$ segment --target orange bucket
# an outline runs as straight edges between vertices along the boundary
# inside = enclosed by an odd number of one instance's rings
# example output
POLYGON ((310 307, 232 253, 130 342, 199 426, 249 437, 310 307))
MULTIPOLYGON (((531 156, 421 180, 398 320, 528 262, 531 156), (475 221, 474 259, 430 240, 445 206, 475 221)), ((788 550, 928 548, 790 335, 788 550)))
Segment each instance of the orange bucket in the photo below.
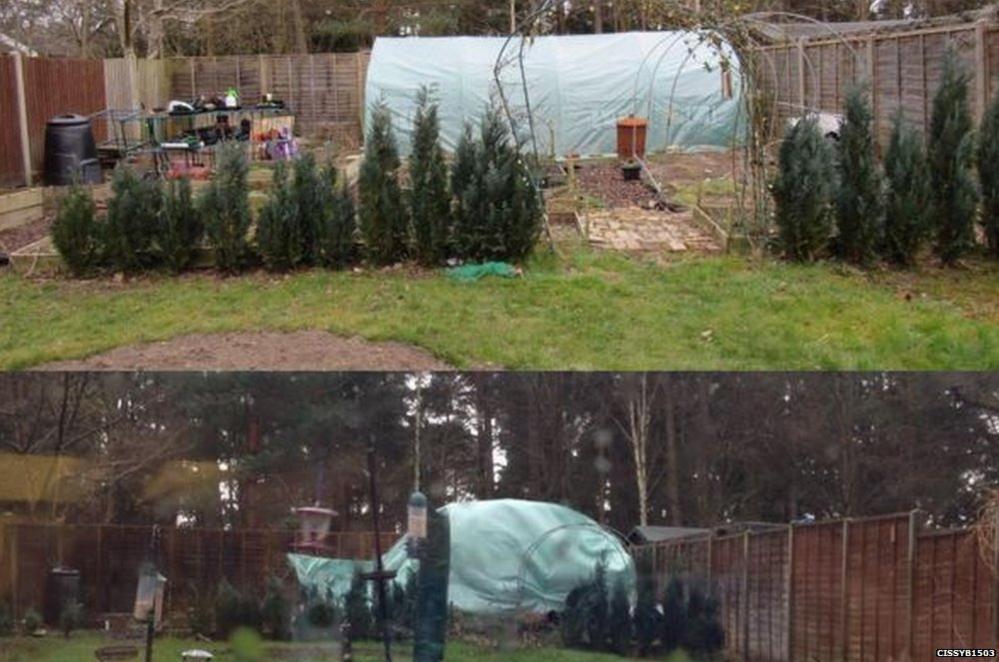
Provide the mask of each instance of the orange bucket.
POLYGON ((627 161, 637 157, 644 158, 648 123, 646 118, 630 116, 617 120, 617 153, 620 160, 627 161))

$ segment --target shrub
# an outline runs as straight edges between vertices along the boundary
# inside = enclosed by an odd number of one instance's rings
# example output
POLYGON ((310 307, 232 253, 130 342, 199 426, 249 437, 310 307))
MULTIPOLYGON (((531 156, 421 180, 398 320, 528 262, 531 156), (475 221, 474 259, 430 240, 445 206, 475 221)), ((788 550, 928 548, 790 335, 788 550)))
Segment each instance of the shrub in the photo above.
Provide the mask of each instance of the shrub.
POLYGON ((836 213, 838 232, 837 253, 846 260, 861 264, 868 264, 875 256, 883 230, 884 213, 882 176, 877 164, 872 127, 872 113, 866 90, 858 85, 847 91, 845 115, 838 144, 838 186, 836 194, 836 213))
POLYGON ((661 616, 656 606, 655 583, 650 567, 639 568, 637 598, 634 615, 634 627, 638 648, 639 655, 646 656, 651 653, 658 638, 661 625, 661 616))
POLYGON ((672 652, 683 644, 687 623, 687 611, 683 585, 680 579, 673 577, 667 585, 663 601, 663 607, 662 630, 660 634, 660 638, 663 649, 667 652, 672 652))
POLYGON ((15 622, 12 608, 9 602, 3 601, 0 604, 0 637, 14 635, 15 627, 15 622))
POLYGON ((159 230, 156 238, 162 262, 175 273, 181 272, 190 265, 203 236, 204 231, 200 215, 193 202, 190 181, 186 178, 166 182, 162 198, 162 208, 160 216, 159 230))
POLYGON ((330 167, 321 181, 321 196, 324 201, 320 235, 320 260, 323 265, 335 269, 341 269, 353 263, 357 256, 355 235, 356 229, 356 212, 354 202, 346 185, 337 186, 334 170, 330 167))
POLYGON ((128 272, 136 272, 153 265, 156 261, 152 249, 152 241, 158 229, 160 212, 162 204, 161 193, 157 181, 138 177, 132 169, 122 164, 115 168, 111 186, 112 194, 107 206, 106 243, 107 258, 113 268, 128 272))
POLYGON ((300 260, 301 245, 297 230, 299 207, 290 182, 286 165, 281 161, 274 166, 272 191, 266 203, 260 211, 255 236, 258 252, 267 268, 273 270, 284 270, 295 266, 300 260))
POLYGON ((398 171, 400 163, 388 108, 383 104, 377 104, 371 118, 371 124, 365 143, 365 151, 359 174, 359 219, 366 255, 375 264, 390 264, 406 258, 407 249, 407 218, 398 181, 398 171))
POLYGON ((294 198, 297 203, 297 211, 294 236, 296 242, 293 257, 293 266, 318 264, 321 252, 320 240, 328 207, 332 200, 328 194, 329 188, 324 181, 330 174, 326 168, 318 168, 313 154, 307 152, 301 155, 294 163, 292 186, 294 198))
POLYGON ((352 638, 356 640, 375 638, 376 630, 370 602, 368 598, 366 581, 361 577, 360 571, 355 571, 352 580, 350 589, 345 598, 345 615, 351 627, 352 638))
POLYGON ((417 100, 418 104, 414 124, 412 153, 409 162, 411 189, 409 199, 416 257, 424 264, 435 265, 443 263, 448 256, 451 227, 450 194, 448 190, 447 167, 439 142, 438 105, 431 101, 428 89, 424 87, 419 90, 417 100))
POLYGON ((687 606, 686 620, 687 624, 682 644, 687 651, 698 657, 710 656, 721 650, 724 644, 724 632, 718 616, 718 601, 694 586, 690 591, 687 606))
POLYGON ((928 153, 933 212, 936 224, 935 250, 945 264, 952 264, 974 245, 974 217, 977 201, 977 195, 970 171, 972 155, 972 122, 968 102, 968 73, 959 65, 954 51, 949 49, 944 58, 942 80, 933 101, 928 147, 928 153))
POLYGON ((498 108, 490 106, 481 119, 478 141, 474 142, 470 131, 467 127, 457 151, 452 173, 452 185, 456 199, 454 237, 458 258, 475 261, 524 259, 533 249, 541 229, 542 204, 530 170, 521 155, 510 143, 510 134, 498 108))
POLYGON ((980 127, 977 155, 977 161, 982 197, 982 214, 981 219, 988 248, 993 257, 999 258, 999 94, 992 101, 980 127))
POLYGON ((261 628, 261 614, 258 603, 252 596, 242 593, 227 581, 223 580, 219 585, 215 606, 215 614, 216 634, 227 639, 237 628, 245 627, 257 630, 261 628))
POLYGON ((223 145, 216 156, 216 172, 200 202, 202 215, 208 240, 215 254, 216 266, 222 271, 232 273, 238 271, 244 264, 248 250, 247 233, 251 223, 251 217, 249 204, 248 163, 242 146, 234 141, 223 145))
POLYGON ((291 617, 292 607, 284 592, 284 585, 278 577, 271 577, 267 583, 266 592, 261 604, 260 610, 263 629, 272 639, 283 641, 290 640, 292 635, 291 628, 291 617))
POLYGON ((784 138, 779 153, 778 176, 773 186, 780 243, 786 257, 799 261, 814 260, 828 243, 832 227, 830 206, 835 188, 835 174, 831 150, 813 119, 805 118, 796 123, 784 138))
POLYGON ((33 608, 29 608, 25 613, 23 621, 25 633, 29 635, 39 630, 43 625, 43 620, 40 614, 33 608))
POLYGON ((68 639, 73 631, 79 628, 83 623, 83 607, 81 603, 67 601, 62 606, 59 617, 59 627, 64 637, 68 639))
POLYGON ((890 260, 900 265, 910 265, 915 261, 921 246, 927 237, 931 221, 929 182, 925 153, 916 132, 905 125, 900 113, 894 120, 890 141, 885 158, 886 192, 885 228, 883 246, 884 255, 890 260))
POLYGON ((620 655, 627 654, 631 646, 633 632, 630 601, 622 578, 618 577, 614 584, 610 601, 608 629, 610 650, 620 655))
POLYGON ((606 566, 602 559, 596 564, 594 577, 586 599, 586 632, 590 647, 600 651, 606 647, 608 636, 608 618, 609 604, 606 577, 606 566))
POLYGON ((579 648, 583 646, 586 627, 586 597, 589 587, 588 583, 571 590, 566 599, 566 605, 561 616, 560 625, 563 645, 568 648, 579 648))
POLYGON ((102 228, 97 218, 94 202, 88 189, 75 184, 60 201, 57 213, 51 230, 53 242, 60 255, 71 273, 78 276, 88 274, 100 265, 102 254, 102 228))

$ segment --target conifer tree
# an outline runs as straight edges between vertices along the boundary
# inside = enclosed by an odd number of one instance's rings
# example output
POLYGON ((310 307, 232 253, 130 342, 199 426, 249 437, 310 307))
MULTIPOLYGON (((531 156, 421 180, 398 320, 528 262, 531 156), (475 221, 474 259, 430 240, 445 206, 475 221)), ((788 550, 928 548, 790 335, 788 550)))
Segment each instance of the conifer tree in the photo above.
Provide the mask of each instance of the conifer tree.
POLYGON ((193 202, 190 182, 186 177, 178 180, 168 181, 165 185, 159 228, 156 239, 162 262, 175 273, 179 273, 189 266, 202 239, 204 231, 200 215, 193 202))
POLYGON ((831 149, 819 130, 814 119, 806 118, 797 122, 789 131, 782 143, 779 153, 778 176, 773 187, 776 206, 776 219, 782 251, 787 257, 799 261, 815 260, 828 243, 832 228, 831 204, 835 189, 835 171, 831 149))
POLYGON ((660 638, 664 651, 668 653, 678 648, 683 642, 687 626, 687 607, 683 584, 678 578, 672 577, 667 585, 663 601, 663 617, 660 638))
POLYGON ((350 624, 352 637, 359 640, 372 638, 376 633, 371 605, 368 598, 366 582, 361 575, 360 571, 356 570, 352 578, 351 585, 345 599, 345 616, 350 624))
POLYGON ((51 232, 54 245, 71 273, 76 276, 86 275, 100 265, 102 254, 103 228, 97 216, 94 202, 88 188, 75 183, 60 201, 51 232))
POLYGON ((328 190, 324 185, 323 179, 326 175, 325 168, 319 168, 312 153, 307 151, 295 160, 292 182, 292 190, 297 207, 297 211, 292 231, 292 266, 312 266, 319 262, 321 252, 320 241, 328 206, 331 202, 331 198, 326 197, 328 190))
POLYGON ((593 581, 587 595, 586 626, 586 631, 590 647, 595 650, 602 650, 606 647, 608 638, 608 627, 609 603, 606 573, 606 564, 602 558, 596 565, 593 581))
POLYGON ((638 577, 637 598, 634 616, 634 628, 638 646, 638 655, 645 656, 650 654, 659 635, 661 617, 656 606, 655 583, 650 564, 646 563, 639 570, 638 577))
POLYGON ((883 203, 882 176, 876 160, 874 138, 872 127, 872 114, 866 88, 854 85, 847 93, 845 105, 845 119, 842 125, 838 145, 838 186, 836 194, 836 215, 838 234, 836 249, 841 258, 860 264, 867 264, 875 257, 883 229, 884 207, 883 203))
POLYGON ((243 266, 248 254, 247 233, 252 222, 249 203, 248 163, 242 144, 233 141, 223 145, 217 153, 216 162, 216 171, 205 194, 199 202, 208 240, 215 254, 216 267, 222 271, 232 273, 237 271, 243 266))
POLYGON ((411 189, 409 199, 416 258, 425 265, 439 265, 447 259, 450 240, 451 224, 450 193, 448 189, 447 168, 439 142, 438 106, 431 98, 428 88, 422 87, 418 93, 409 166, 411 189))
POLYGON ((335 170, 330 166, 322 171, 320 195, 323 212, 320 231, 320 260, 324 266, 335 269, 342 269, 353 263, 357 257, 355 233, 356 229, 356 212, 354 202, 345 183, 341 185, 337 184, 335 170))
POLYGON ((142 179, 128 166, 121 164, 115 168, 111 186, 113 196, 108 200, 106 226, 106 247, 108 260, 113 268, 128 272, 135 272, 154 265, 156 260, 152 250, 152 240, 157 231, 162 200, 160 190, 155 180, 142 179))
POLYGON ((542 205, 527 162, 511 143, 510 133, 497 106, 489 106, 480 121, 478 141, 474 142, 468 128, 458 147, 452 172, 452 187, 456 198, 455 221, 455 240, 458 256, 466 260, 521 260, 533 250, 541 229, 542 205))
POLYGON ((968 74, 960 65, 953 50, 949 49, 945 55, 941 82, 933 101, 928 150, 933 213, 936 227, 935 250, 945 264, 952 264, 969 251, 974 244, 974 219, 977 203, 977 194, 970 170, 973 150, 972 122, 968 100, 968 74))
POLYGON ((925 153, 919 138, 914 130, 906 126, 900 112, 894 119, 891 136, 885 158, 886 192, 885 228, 883 250, 884 256, 896 264, 905 265, 913 264, 930 230, 931 219, 929 179, 925 153))
POLYGON ((367 258, 375 264, 390 264, 404 259, 407 255, 408 223, 398 180, 400 162, 388 108, 380 102, 372 114, 359 176, 359 223, 367 258))
POLYGON ((609 646, 611 651, 619 655, 626 655, 630 649, 633 632, 630 603, 623 579, 619 576, 615 581, 612 589, 609 610, 609 646))
POLYGON ((278 162, 274 167, 272 188, 268 200, 260 211, 255 236, 258 252, 268 270, 284 270, 294 267, 300 261, 302 246, 298 232, 299 206, 294 187, 290 180, 287 167, 284 162, 278 162))
POLYGON ((988 250, 992 257, 999 258, 999 95, 995 95, 980 126, 977 154, 978 168, 982 198, 982 209, 981 220, 988 250))

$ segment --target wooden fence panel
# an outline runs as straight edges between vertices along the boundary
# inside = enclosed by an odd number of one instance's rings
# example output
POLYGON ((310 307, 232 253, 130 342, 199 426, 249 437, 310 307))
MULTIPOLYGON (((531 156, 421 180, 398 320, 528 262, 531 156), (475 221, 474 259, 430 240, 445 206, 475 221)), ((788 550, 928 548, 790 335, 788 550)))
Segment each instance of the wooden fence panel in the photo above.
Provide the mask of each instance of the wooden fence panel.
MULTIPOLYGON (((54 116, 66 113, 92 114, 106 108, 103 64, 101 60, 25 58, 25 92, 31 152, 32 170, 40 171, 43 164, 45 127, 48 120, 54 116)), ((100 127, 95 127, 96 139, 101 140, 104 136, 100 127)))
MULTIPOLYGON (((42 609, 46 577, 50 568, 60 564, 76 569, 81 573, 81 596, 88 613, 129 612, 133 603, 138 573, 147 556, 153 528, 146 526, 9 524, 4 527, 5 560, 0 566, 0 585, 10 592, 15 612, 22 616, 27 608, 42 609)), ((168 579, 166 599, 168 611, 182 612, 200 601, 212 600, 222 579, 243 590, 261 595, 272 576, 289 582, 293 576, 286 559, 295 535, 291 530, 230 530, 191 528, 162 528, 159 561, 160 570, 168 579)), ((333 533, 332 543, 339 558, 372 559, 374 552, 373 535, 366 532, 333 533)), ((395 542, 396 534, 382 534, 382 547, 385 551, 395 542)))
POLYGON ((683 556, 677 548, 693 545, 687 540, 635 547, 636 559, 658 559, 656 582, 661 589, 676 572, 695 580, 707 580, 720 604, 720 618, 726 634, 726 651, 738 659, 780 662, 795 660, 850 662, 879 662, 883 660, 931 660, 937 648, 988 648, 996 646, 994 576, 971 530, 917 533, 913 516, 908 514, 795 526, 791 529, 696 541, 703 548, 710 549, 710 573, 694 564, 683 565, 662 561, 683 556))

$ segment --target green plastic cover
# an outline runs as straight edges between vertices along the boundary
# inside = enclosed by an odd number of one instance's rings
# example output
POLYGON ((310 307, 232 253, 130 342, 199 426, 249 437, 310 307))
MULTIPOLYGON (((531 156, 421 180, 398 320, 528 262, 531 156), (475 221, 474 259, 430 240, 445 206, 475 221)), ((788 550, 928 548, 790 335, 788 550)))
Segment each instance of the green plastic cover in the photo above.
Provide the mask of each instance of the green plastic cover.
MULTIPOLYGON (((608 583, 612 586, 619 578, 632 598, 635 590, 635 571, 633 561, 621 540, 588 517, 567 507, 552 503, 503 499, 450 504, 438 510, 450 517, 451 537, 451 564, 448 601, 457 610, 479 614, 502 614, 523 611, 537 612, 562 611, 567 594, 578 585, 592 578, 596 564, 603 559, 607 567, 608 583)), ((366 572, 373 567, 372 561, 325 559, 289 553, 288 559, 302 585, 339 600, 347 593, 355 566, 366 572)), ((405 583, 407 576, 416 569, 416 561, 408 559, 403 538, 382 556, 385 568, 397 571, 396 581, 405 583)))
POLYGON ((493 276, 511 278, 517 275, 516 269, 508 263, 504 262, 486 262, 479 264, 469 264, 447 269, 447 275, 454 280, 462 282, 469 282, 476 281, 486 276, 493 276))

